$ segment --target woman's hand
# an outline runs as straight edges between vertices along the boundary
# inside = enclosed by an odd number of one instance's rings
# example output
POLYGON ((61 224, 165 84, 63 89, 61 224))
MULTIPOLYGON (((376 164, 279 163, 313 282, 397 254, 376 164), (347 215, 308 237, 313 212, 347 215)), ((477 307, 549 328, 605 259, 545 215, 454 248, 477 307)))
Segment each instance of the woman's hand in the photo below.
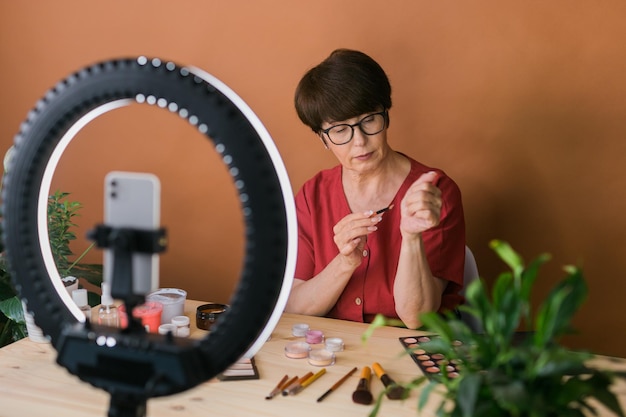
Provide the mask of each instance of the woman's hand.
POLYGON ((436 172, 431 171, 422 175, 410 186, 401 203, 401 219, 400 228, 403 238, 418 236, 423 232, 438 225, 439 224, 442 204, 441 191, 433 184, 437 176, 436 172))
POLYGON ((339 251, 340 255, 346 263, 354 268, 358 267, 362 261, 364 248, 367 235, 377 230, 376 224, 382 220, 382 216, 374 213, 373 211, 368 211, 364 213, 351 213, 339 221, 333 228, 334 236, 334 241, 339 251))

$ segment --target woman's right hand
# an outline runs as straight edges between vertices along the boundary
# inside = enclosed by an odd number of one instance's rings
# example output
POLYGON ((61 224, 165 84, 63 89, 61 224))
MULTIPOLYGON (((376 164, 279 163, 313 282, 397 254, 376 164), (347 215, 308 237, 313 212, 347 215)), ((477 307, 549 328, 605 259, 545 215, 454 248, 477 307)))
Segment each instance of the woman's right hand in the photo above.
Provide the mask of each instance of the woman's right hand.
POLYGON ((339 251, 339 254, 347 264, 355 268, 359 266, 363 258, 363 250, 365 246, 367 235, 377 230, 377 224, 382 220, 382 216, 371 211, 361 213, 352 213, 346 216, 337 223, 333 228, 334 236, 334 241, 339 251))

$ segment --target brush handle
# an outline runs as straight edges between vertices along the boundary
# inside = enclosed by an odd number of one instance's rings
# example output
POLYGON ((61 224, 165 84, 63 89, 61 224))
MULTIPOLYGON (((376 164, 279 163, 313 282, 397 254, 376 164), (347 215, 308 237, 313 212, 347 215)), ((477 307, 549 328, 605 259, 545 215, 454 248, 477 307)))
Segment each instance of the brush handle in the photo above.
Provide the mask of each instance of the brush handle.
POLYGON ((392 384, 396 384, 394 380, 388 376, 382 367, 379 363, 375 362, 372 366, 377 376, 381 381, 384 385, 386 387, 387 387, 392 384))
MULTIPOLYGON (((386 373, 380 364, 376 362, 374 362, 372 366, 373 369, 377 377, 382 381, 384 377, 388 377, 384 379, 390 380, 388 379, 390 379, 386 374, 386 373)), ((385 381, 382 382, 385 383, 385 381)))
POLYGON ((366 379, 368 382, 371 378, 371 371, 370 367, 366 366, 364 367, 363 368, 360 377, 362 379, 366 379))

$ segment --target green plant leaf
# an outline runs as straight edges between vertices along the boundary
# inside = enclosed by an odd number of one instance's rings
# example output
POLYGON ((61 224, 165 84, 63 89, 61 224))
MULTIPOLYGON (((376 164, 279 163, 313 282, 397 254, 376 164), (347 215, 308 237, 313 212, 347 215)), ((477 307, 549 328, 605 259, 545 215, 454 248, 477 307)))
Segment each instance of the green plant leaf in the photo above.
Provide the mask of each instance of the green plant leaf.
POLYGON ((22 304, 20 300, 17 296, 15 296, 5 300, 0 301, 0 310, 6 317, 15 322, 20 323, 25 323, 22 304))
POLYGON ((519 290, 514 284, 514 277, 510 274, 506 273, 500 275, 493 289, 493 310, 497 313, 493 315, 494 334, 499 335, 498 342, 501 344, 508 344, 508 342, 517 328, 519 323, 521 313, 525 304, 519 297, 519 290))
POLYGON ((458 391, 456 397, 456 402, 462 413, 463 417, 475 417, 475 410, 476 402, 481 385, 482 380, 479 374, 468 374, 461 378, 458 387, 458 391))
POLYGON ((433 389, 439 385, 436 381, 430 381, 422 390, 419 397, 418 404, 418 410, 422 410, 423 408, 426 404, 431 393, 433 389))
POLYGON ((576 268, 570 268, 568 276, 555 287, 544 301, 537 316, 536 324, 535 343, 539 347, 545 346, 549 343, 556 337, 561 335, 569 329, 570 322, 573 315, 580 307, 586 298, 588 290, 580 270, 576 268))
POLYGON ((387 326, 388 320, 385 316, 381 314, 377 314, 366 330, 361 336, 361 341, 365 344, 373 334, 375 330, 381 327, 387 326))
MULTIPOLYGON (((541 266, 551 259, 551 254, 541 254, 536 258, 526 267, 522 273, 522 280, 520 292, 520 297, 525 303, 529 302, 533 286, 535 282, 538 275, 539 270, 541 266)), ((529 311, 526 311, 527 319, 530 324, 530 316, 528 316, 529 311)))
POLYGON ((442 318, 440 314, 433 312, 428 312, 420 315, 420 319, 425 326, 431 331, 439 335, 442 340, 450 345, 454 337, 452 330, 448 321, 442 318))
POLYGON ((515 276, 520 276, 524 268, 523 260, 519 254, 515 251, 512 248, 508 243, 500 240, 493 240, 490 242, 490 246, 503 261, 510 267, 513 272, 515 276))
POLYGON ((521 380, 509 380, 501 384, 495 384, 491 386, 494 397, 498 403, 503 409, 508 410, 514 415, 517 413, 527 405, 530 397, 525 385, 521 380))

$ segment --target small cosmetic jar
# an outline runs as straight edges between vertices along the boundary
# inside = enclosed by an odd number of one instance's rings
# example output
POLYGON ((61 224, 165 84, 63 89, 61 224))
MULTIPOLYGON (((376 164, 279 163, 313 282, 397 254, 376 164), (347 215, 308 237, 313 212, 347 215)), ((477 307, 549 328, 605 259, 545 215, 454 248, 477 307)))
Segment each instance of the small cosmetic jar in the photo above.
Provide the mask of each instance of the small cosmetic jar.
POLYGON ((307 330, 305 334, 305 339, 307 343, 314 344, 318 344, 323 343, 324 339, 324 335, 322 331, 318 330, 307 330))
POLYGON ((146 296, 146 301, 155 301, 160 303, 163 305, 163 309, 161 319, 162 324, 170 323, 172 318, 184 314, 184 305, 186 300, 187 294, 185 290, 174 288, 163 288, 155 291, 146 296))
POLYGON ((213 303, 201 305, 196 309, 196 328, 204 330, 210 330, 213 324, 218 320, 220 316, 228 310, 229 306, 225 304, 213 303))
POLYGON ((304 337, 309 329, 309 324, 299 323, 298 324, 294 324, 292 327, 292 332, 293 336, 300 337, 304 337))
POLYGON ((292 359, 303 359, 308 357, 310 352, 311 348, 309 344, 305 342, 290 342, 285 347, 285 356, 292 359))
MULTIPOLYGON (((140 319, 142 324, 148 332, 157 333, 161 322, 161 318, 163 307, 161 303, 151 301, 134 307, 133 312, 133 317, 140 319)), ((128 327, 128 320, 125 308, 123 304, 119 306, 118 310, 120 318, 120 327, 124 328, 128 327)))
POLYGON ((322 367, 325 366, 332 366, 335 362, 335 354, 325 349, 314 349, 309 352, 309 357, 308 362, 310 365, 322 367))
POLYGON ((171 324, 175 326, 175 330, 174 334, 179 337, 188 337, 190 334, 190 319, 186 316, 176 316, 171 319, 171 324))
POLYGON ((170 324, 161 324, 158 328, 158 333, 164 335, 171 333, 174 337, 176 334, 176 327, 174 324, 168 323, 170 324))
POLYGON ((326 350, 333 352, 343 351, 344 349, 344 343, 342 339, 337 337, 330 337, 332 338, 327 338, 325 341, 325 346, 326 350))

